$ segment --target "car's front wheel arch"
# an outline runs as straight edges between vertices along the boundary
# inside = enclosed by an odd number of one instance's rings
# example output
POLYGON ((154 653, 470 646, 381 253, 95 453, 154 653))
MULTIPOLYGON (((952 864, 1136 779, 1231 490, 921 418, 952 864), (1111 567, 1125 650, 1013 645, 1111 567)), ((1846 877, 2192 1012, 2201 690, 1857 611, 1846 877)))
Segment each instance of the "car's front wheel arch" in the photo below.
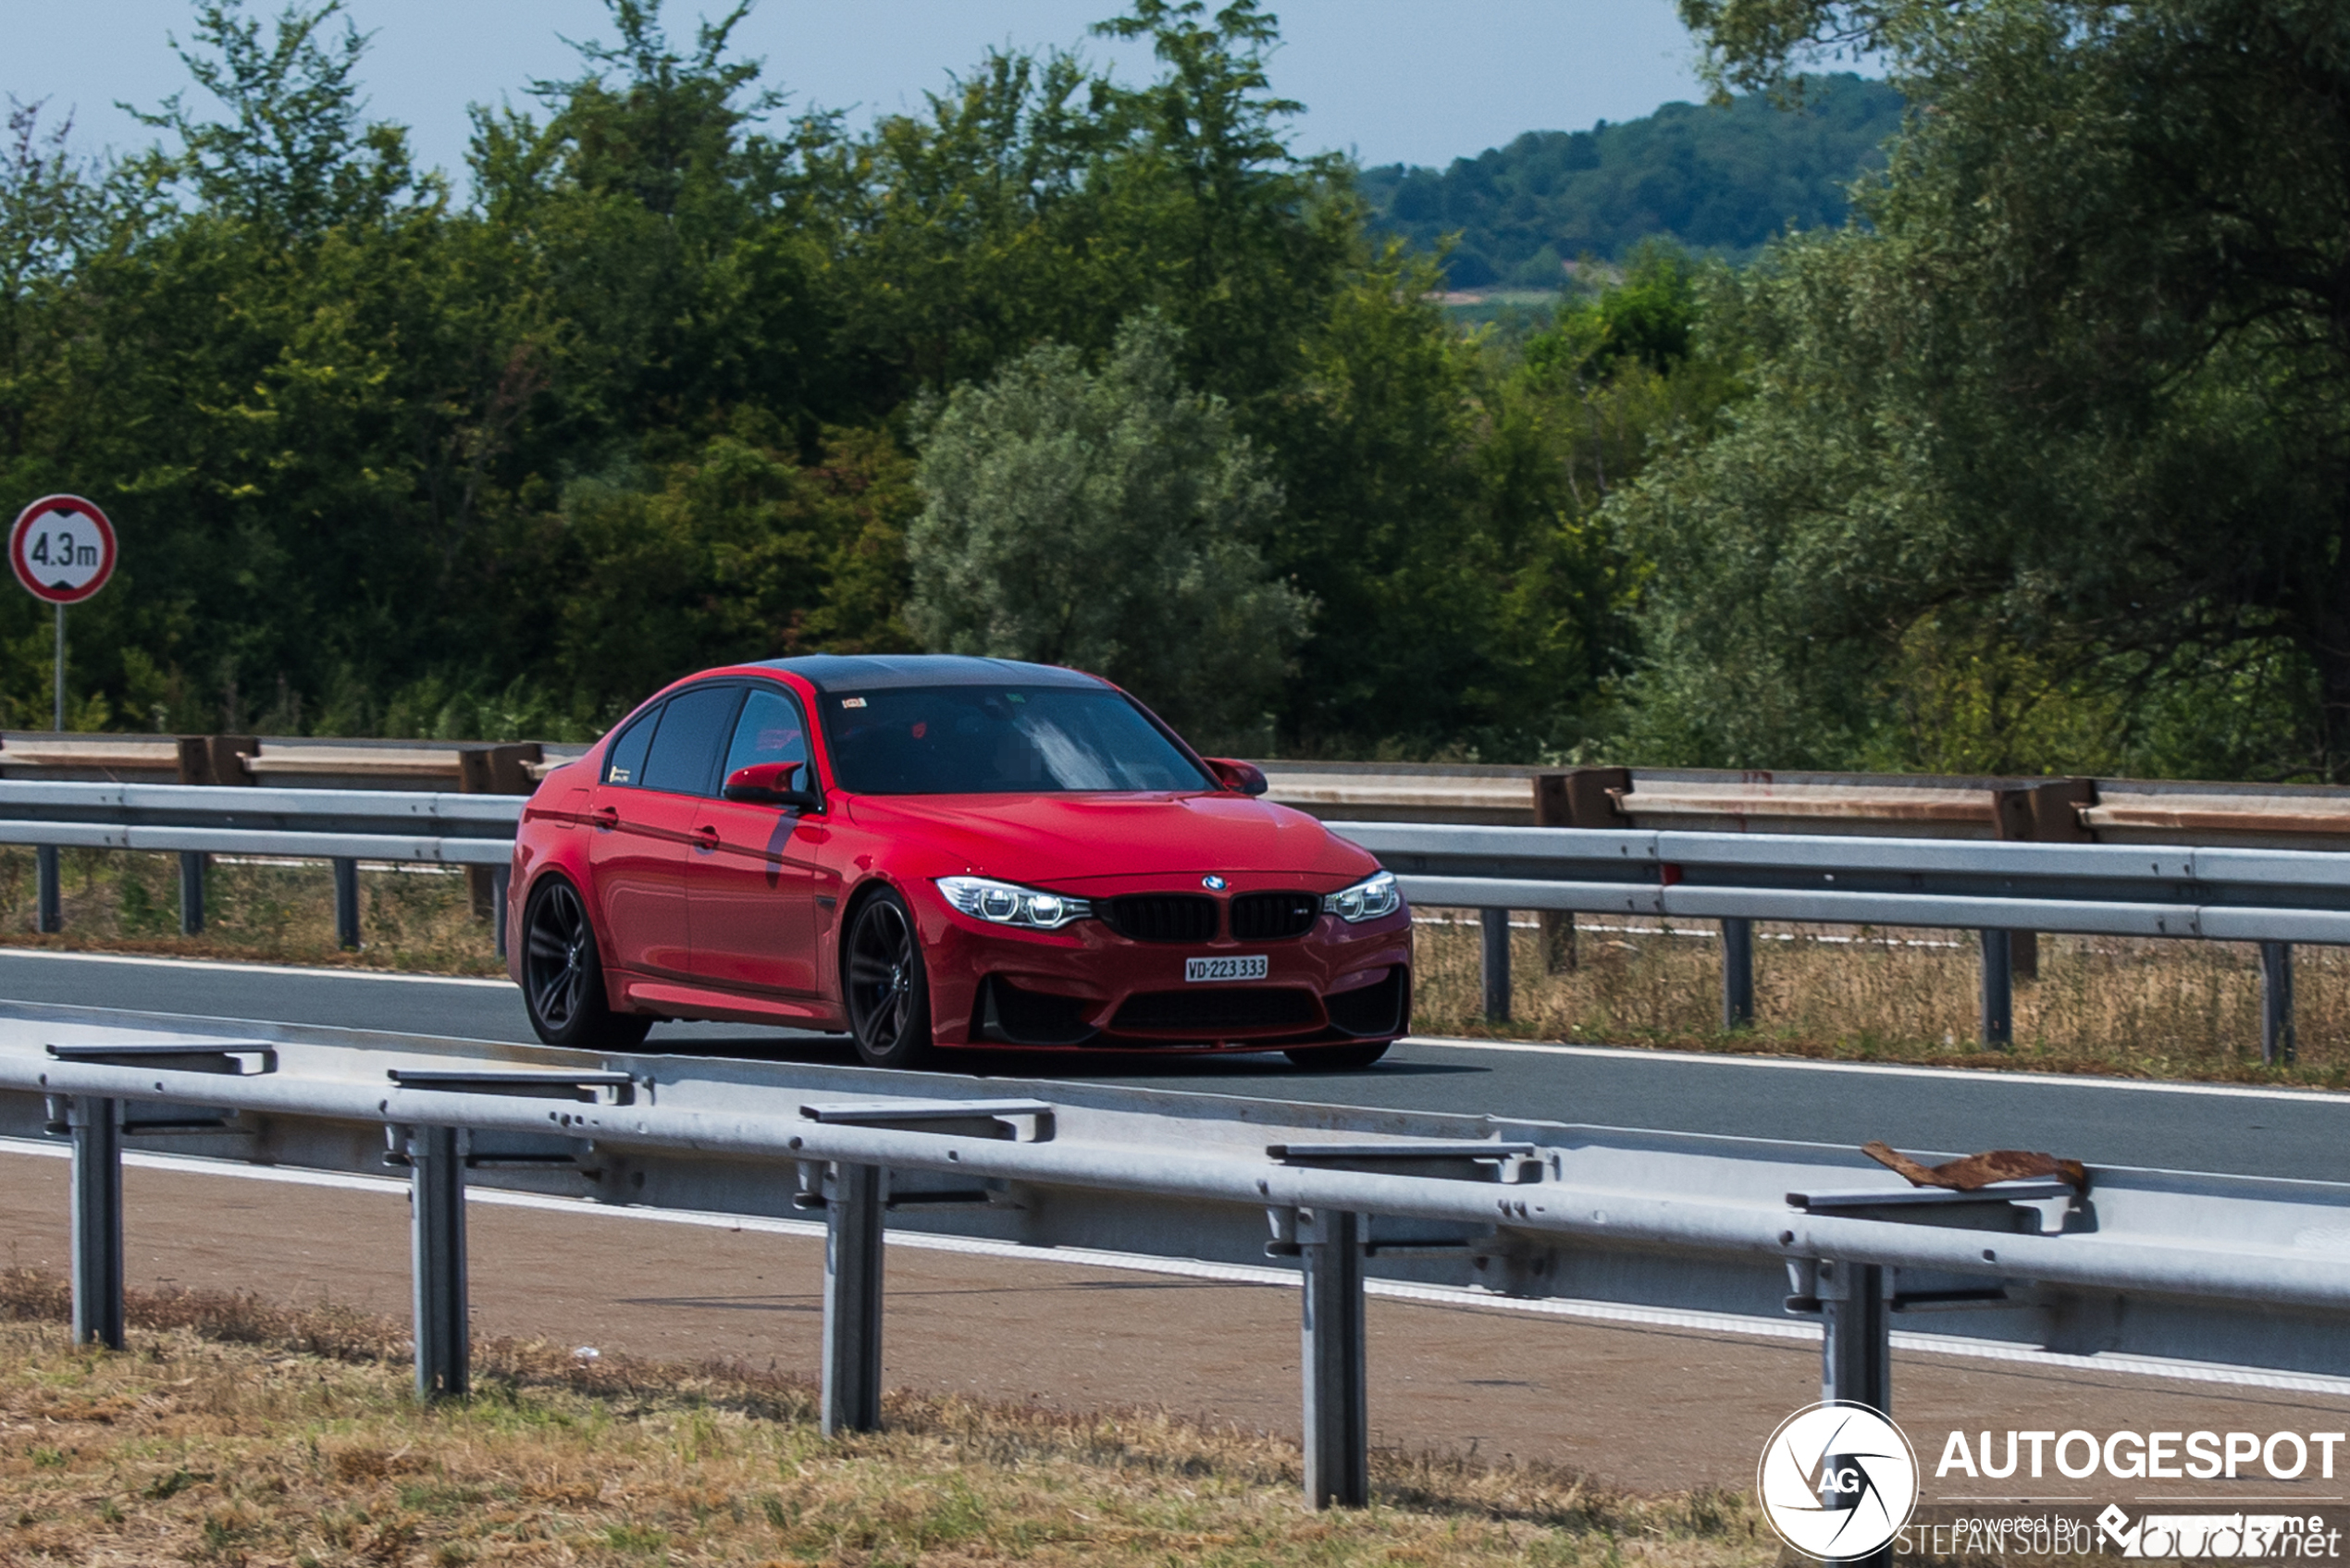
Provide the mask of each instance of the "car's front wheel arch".
POLYGON ((909 1068, 927 1064, 933 1051, 934 1017, 927 957, 913 906, 904 894, 885 879, 875 877, 852 898, 841 928, 839 968, 843 1008, 860 1059, 872 1067, 909 1068))

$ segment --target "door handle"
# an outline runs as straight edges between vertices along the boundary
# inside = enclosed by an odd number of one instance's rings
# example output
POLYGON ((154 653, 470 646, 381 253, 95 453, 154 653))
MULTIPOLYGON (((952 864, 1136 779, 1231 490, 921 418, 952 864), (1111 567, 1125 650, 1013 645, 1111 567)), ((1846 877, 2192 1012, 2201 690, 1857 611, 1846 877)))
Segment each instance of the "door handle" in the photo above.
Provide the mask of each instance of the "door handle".
POLYGON ((618 826, 619 815, 615 808, 608 806, 594 808, 588 814, 594 826, 600 829, 611 829, 618 826))
POLYGON ((713 850, 720 846, 720 833, 714 825, 703 824, 694 829, 694 837, 698 849, 713 850))

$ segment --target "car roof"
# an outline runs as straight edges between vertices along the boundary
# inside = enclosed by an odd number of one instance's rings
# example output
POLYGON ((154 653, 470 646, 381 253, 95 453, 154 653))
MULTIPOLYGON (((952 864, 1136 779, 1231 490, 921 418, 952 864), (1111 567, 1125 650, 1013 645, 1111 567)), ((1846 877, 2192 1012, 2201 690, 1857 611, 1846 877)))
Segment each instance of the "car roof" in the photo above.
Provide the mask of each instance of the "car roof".
POLYGON ((817 654, 759 661, 754 667, 787 672, 806 680, 820 692, 827 693, 916 687, 968 685, 993 686, 1009 685, 1101 689, 1107 685, 1099 678, 1063 667, 1004 660, 955 655, 843 655, 817 654))

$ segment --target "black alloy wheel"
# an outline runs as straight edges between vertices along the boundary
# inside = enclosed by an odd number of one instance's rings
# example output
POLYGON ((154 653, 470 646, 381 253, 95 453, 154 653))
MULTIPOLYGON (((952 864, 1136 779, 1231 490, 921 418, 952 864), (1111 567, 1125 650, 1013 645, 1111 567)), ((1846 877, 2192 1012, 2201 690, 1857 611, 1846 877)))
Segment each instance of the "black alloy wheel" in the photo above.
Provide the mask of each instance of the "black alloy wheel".
POLYGON ((846 990, 850 1022, 859 1056, 868 1065, 893 1069, 924 1066, 932 1046, 926 973, 910 914, 896 892, 882 891, 860 906, 845 945, 846 990))
POLYGON ((1379 1061, 1390 1049, 1391 1042, 1379 1042, 1370 1043, 1346 1044, 1290 1049, 1283 1053, 1291 1062, 1302 1068, 1341 1071, 1361 1070, 1379 1061))
POLYGON ((534 889, 526 909, 522 978, 526 1009, 535 1031, 546 1044, 574 1048, 626 1049, 642 1043, 653 1020, 647 1017, 614 1013, 607 1001, 594 932, 582 897, 569 881, 551 875, 534 889))

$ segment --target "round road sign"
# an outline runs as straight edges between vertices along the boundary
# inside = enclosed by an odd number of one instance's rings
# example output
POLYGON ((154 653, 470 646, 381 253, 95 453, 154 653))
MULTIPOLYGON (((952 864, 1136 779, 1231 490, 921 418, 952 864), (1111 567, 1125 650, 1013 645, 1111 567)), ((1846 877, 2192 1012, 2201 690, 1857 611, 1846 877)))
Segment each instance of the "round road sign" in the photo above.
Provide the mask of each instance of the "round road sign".
POLYGON ((18 516, 9 538, 9 562, 19 583, 36 598, 60 605, 75 603, 93 596, 109 579, 117 560, 116 537, 109 521, 95 504, 74 495, 52 495, 32 502, 18 516))

